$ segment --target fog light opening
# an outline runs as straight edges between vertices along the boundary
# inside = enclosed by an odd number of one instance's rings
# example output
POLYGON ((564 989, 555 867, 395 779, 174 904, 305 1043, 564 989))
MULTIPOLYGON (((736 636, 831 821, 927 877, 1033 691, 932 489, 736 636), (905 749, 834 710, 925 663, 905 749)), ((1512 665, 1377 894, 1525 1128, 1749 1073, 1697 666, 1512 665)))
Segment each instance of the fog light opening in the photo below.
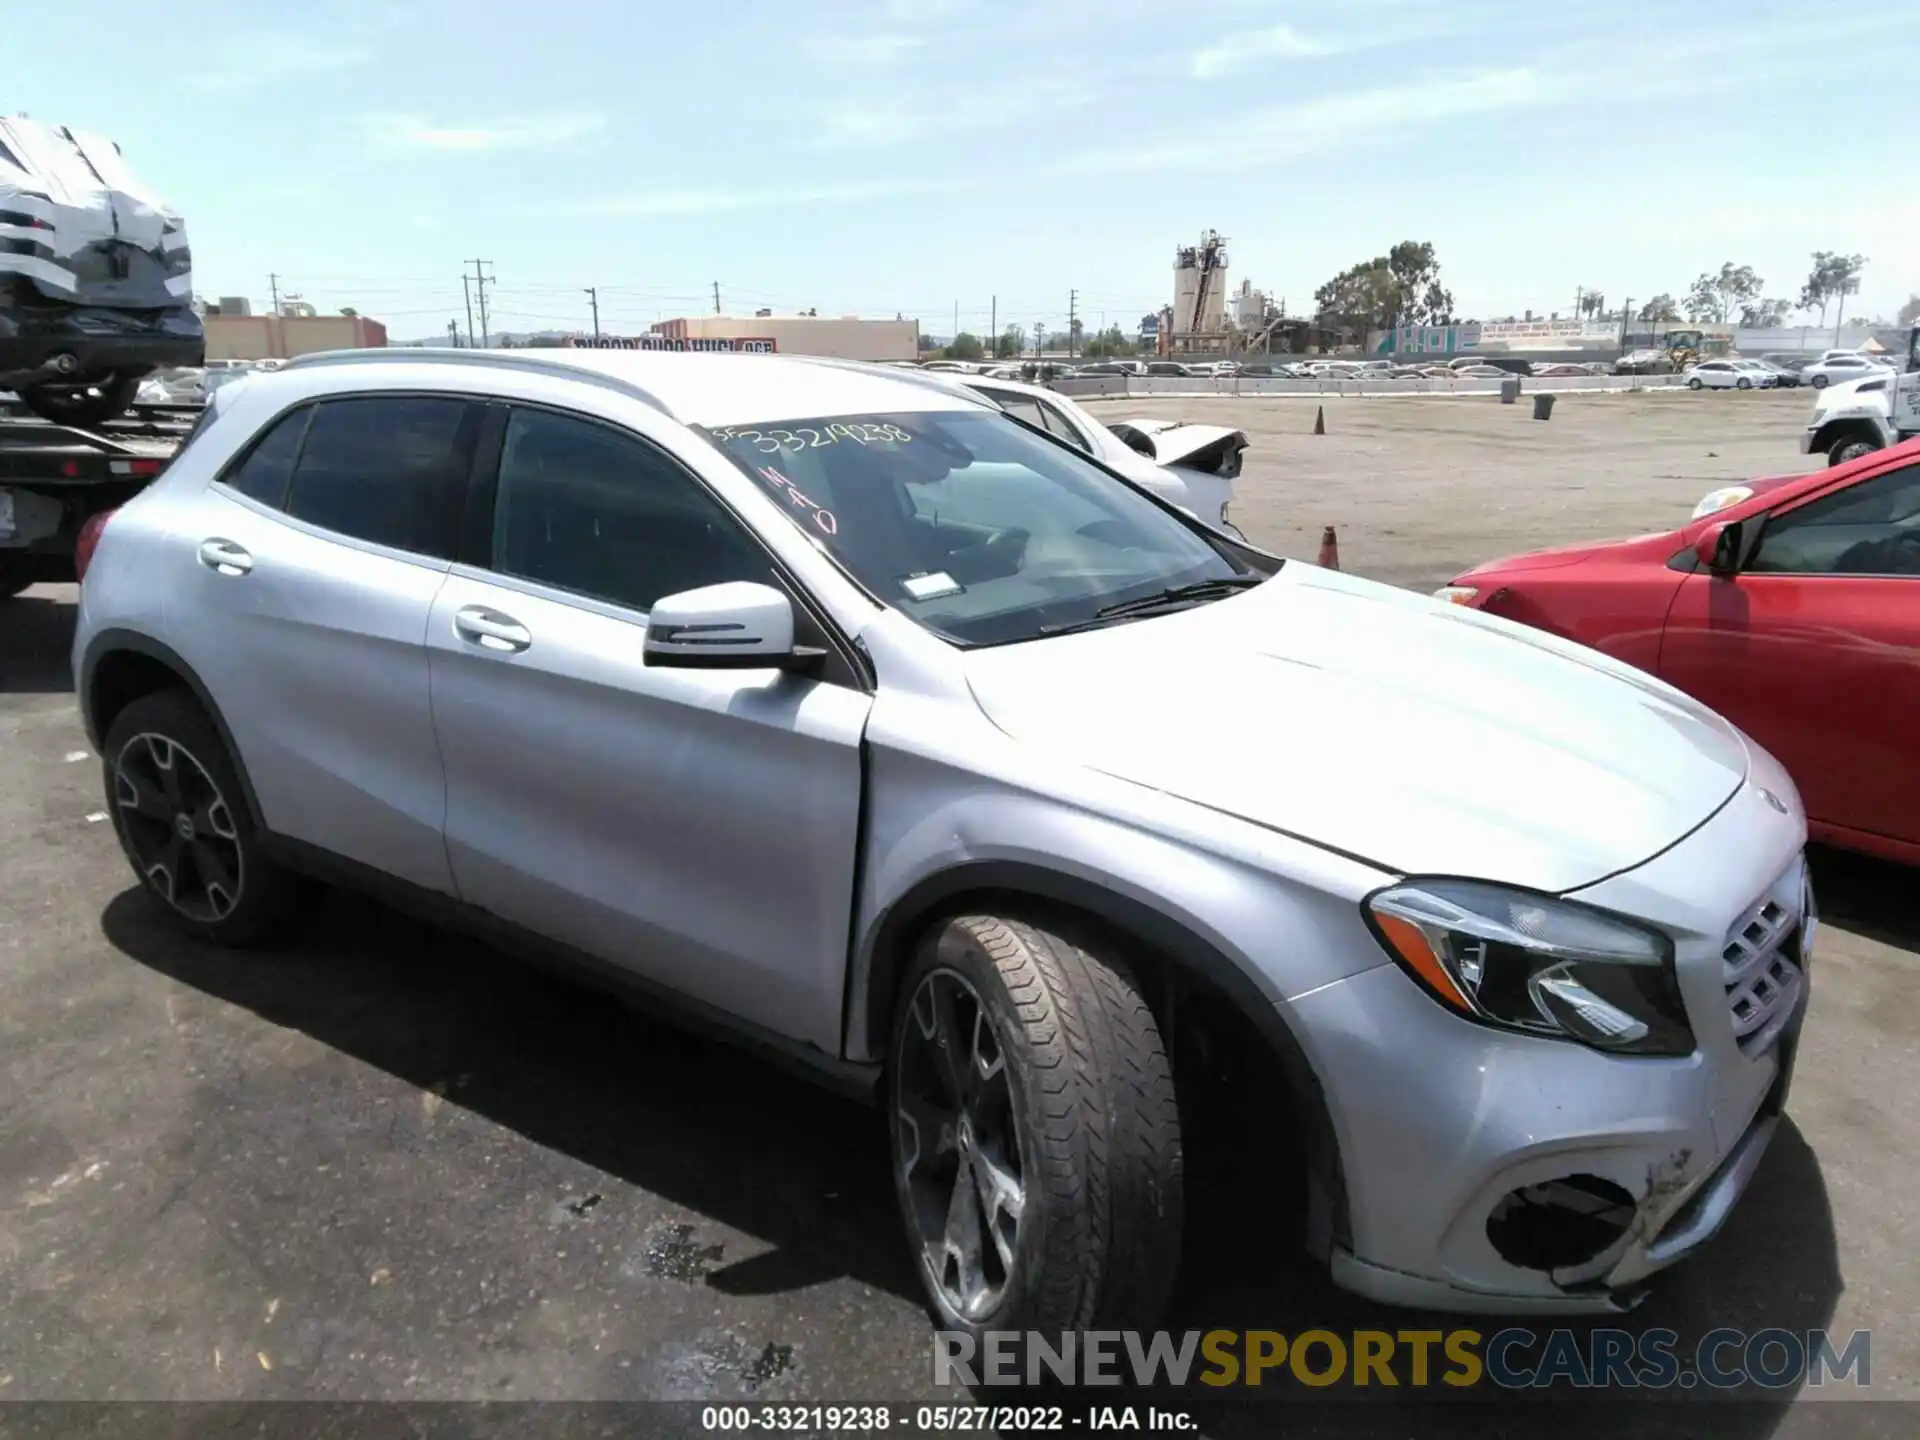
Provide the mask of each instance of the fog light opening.
POLYGON ((1523 1269, 1556 1272, 1586 1265, 1616 1246, 1633 1223, 1636 1207, 1632 1195, 1621 1186, 1592 1174, 1573 1174, 1547 1183, 1517 1188, 1500 1199, 1485 1225, 1488 1239, 1502 1259, 1523 1269))

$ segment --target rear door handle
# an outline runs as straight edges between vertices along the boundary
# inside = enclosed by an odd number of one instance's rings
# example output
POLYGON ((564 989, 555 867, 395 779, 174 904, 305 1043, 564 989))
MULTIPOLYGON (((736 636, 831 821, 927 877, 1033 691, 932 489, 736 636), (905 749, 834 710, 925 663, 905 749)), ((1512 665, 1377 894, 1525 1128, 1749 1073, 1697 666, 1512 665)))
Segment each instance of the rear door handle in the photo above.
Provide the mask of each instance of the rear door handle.
POLYGON ((503 652, 520 652, 530 647, 532 638, 529 630, 511 617, 483 607, 471 606, 457 610, 454 619, 455 630, 461 637, 486 649, 503 652))
POLYGON ((219 574, 230 576, 241 576, 249 573, 253 566, 253 560, 249 552, 236 543, 220 538, 208 538, 201 543, 198 550, 198 557, 201 563, 219 574))

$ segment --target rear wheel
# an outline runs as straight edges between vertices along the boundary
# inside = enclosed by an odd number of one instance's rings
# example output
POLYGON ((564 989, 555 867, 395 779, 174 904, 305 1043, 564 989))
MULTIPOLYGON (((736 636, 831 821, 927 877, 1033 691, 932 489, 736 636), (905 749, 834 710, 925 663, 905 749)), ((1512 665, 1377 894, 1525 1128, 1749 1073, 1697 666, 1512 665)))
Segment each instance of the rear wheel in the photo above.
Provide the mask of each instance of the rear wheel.
POLYGON ((124 412, 137 396, 141 374, 139 370, 112 371, 96 379, 73 384, 45 383, 24 388, 19 393, 24 404, 35 413, 54 423, 84 427, 99 424, 124 412))
POLYGON ((291 906, 295 890, 289 877, 263 855, 236 769, 214 724, 187 691, 174 689, 146 695, 128 704, 109 725, 103 745, 107 802, 121 845, 141 884, 185 929, 214 943, 243 947, 269 938, 291 906))
POLYGON ((981 1335, 991 1329, 1079 1330, 1094 1326, 1150 1329, 1166 1304, 1178 1267, 1183 1205, 1183 1152, 1172 1073, 1156 1020, 1120 959, 1018 920, 974 914, 949 920, 928 936, 905 976, 893 1032, 888 1085, 896 1188, 925 1292, 940 1326, 981 1335))
POLYGON ((1736 381, 1736 388, 1743 390, 1752 389, 1752 382, 1747 377, 1741 376, 1736 381))
POLYGON ((1872 440, 1857 436, 1849 436, 1837 441, 1829 451, 1829 466, 1836 466, 1844 464, 1875 452, 1882 447, 1872 440))

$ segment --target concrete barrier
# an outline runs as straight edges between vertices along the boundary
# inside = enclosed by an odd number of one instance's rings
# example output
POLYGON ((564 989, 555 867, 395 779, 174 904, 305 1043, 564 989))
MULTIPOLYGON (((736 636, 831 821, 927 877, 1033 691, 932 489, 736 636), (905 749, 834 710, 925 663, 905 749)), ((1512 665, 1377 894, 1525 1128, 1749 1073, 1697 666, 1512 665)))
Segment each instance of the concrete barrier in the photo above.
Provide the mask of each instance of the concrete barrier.
MULTIPOLYGON (((1078 397, 1336 396, 1375 397, 1424 394, 1499 396, 1501 379, 1295 379, 1280 377, 1245 377, 1097 376, 1056 380, 1053 387, 1062 394, 1078 397)), ((1527 394, 1573 392, 1619 393, 1634 390, 1667 390, 1685 386, 1679 375, 1643 376, 1521 377, 1527 394)))

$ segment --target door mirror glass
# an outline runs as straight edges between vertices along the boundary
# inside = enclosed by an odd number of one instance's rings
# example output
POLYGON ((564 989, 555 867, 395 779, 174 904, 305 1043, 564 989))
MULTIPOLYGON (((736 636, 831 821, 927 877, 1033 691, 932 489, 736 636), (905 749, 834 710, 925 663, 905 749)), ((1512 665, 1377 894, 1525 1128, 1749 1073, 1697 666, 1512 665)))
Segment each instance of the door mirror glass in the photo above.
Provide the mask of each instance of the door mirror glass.
POLYGON ((718 584, 661 597, 649 612, 643 656, 646 665, 720 669, 794 668, 799 660, 818 658, 818 652, 801 650, 795 646, 793 609, 787 596, 770 585, 742 581, 718 584))

